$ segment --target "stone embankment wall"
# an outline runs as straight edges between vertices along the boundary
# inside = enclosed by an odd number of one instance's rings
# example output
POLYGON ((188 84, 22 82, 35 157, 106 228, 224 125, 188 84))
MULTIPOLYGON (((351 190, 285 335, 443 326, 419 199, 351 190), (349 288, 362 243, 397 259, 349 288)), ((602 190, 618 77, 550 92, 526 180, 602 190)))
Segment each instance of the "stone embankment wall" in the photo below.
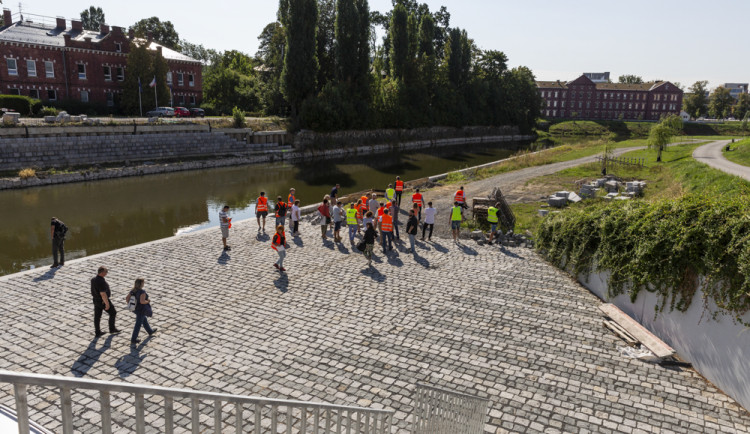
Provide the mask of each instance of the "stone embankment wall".
MULTIPOLYGON (((379 144, 321 149, 310 146, 302 146, 298 151, 282 145, 286 139, 283 133, 276 136, 267 134, 255 138, 237 137, 243 133, 234 130, 227 132, 199 130, 193 131, 176 130, 172 133, 162 131, 133 133, 132 127, 112 127, 117 129, 130 128, 130 135, 119 131, 111 135, 77 135, 39 136, 4 138, 0 134, 0 170, 15 171, 25 168, 62 168, 103 164, 122 163, 124 167, 109 169, 95 169, 21 179, 17 178, 0 179, 0 189, 23 188, 27 187, 161 173, 278 161, 295 162, 385 153, 397 150, 411 150, 445 146, 503 142, 517 142, 533 139, 533 136, 514 135, 471 136, 388 142, 379 144), (202 160, 162 164, 152 163, 161 160, 177 160, 181 159, 202 160), (147 161, 154 161, 148 164, 137 164, 147 161)), ((426 128, 420 135, 431 135, 441 133, 426 128)), ((381 137, 379 132, 374 132, 375 136, 385 140, 390 134, 381 137)), ((352 133, 346 132, 340 136, 353 137, 352 133)), ((371 132, 359 132, 368 137, 371 132)))
MULTIPOLYGON (((746 409, 750 409, 750 369, 748 369, 750 357, 750 330, 741 324, 736 323, 729 317, 711 318, 710 312, 718 311, 716 307, 710 300, 705 307, 703 290, 698 289, 688 310, 684 312, 666 310, 655 316, 655 307, 658 301, 656 294, 642 290, 634 302, 630 300, 630 296, 626 294, 612 298, 608 296, 608 273, 598 273, 579 277, 579 282, 603 300, 614 304, 676 350, 681 357, 691 363, 696 370, 723 391, 732 397, 746 409)), ((750 323, 750 312, 743 317, 743 321, 750 323)))

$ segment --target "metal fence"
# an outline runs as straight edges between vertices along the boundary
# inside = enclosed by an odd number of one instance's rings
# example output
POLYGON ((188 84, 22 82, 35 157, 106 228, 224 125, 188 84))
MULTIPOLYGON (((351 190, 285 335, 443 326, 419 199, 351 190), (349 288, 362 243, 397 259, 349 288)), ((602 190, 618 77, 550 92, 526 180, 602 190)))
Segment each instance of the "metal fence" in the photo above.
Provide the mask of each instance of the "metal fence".
POLYGON ((170 434, 174 432, 177 415, 185 424, 177 428, 188 429, 193 433, 212 432, 216 433, 229 432, 233 424, 235 433, 288 433, 385 434, 391 432, 393 411, 298 401, 273 399, 152 386, 44 375, 20 373, 0 370, 0 382, 13 385, 19 434, 29 434, 29 388, 35 386, 56 389, 59 396, 61 432, 65 434, 74 434, 74 418, 73 405, 80 394, 92 395, 99 402, 100 414, 94 422, 104 434, 112 434, 112 403, 115 398, 118 403, 117 416, 129 414, 134 407, 134 432, 143 434, 148 426, 158 426, 160 431, 170 434), (147 397, 150 402, 156 400, 161 404, 158 412, 147 413, 146 406, 147 397), (201 406, 212 408, 213 418, 202 416, 201 406), (176 403, 185 408, 175 409, 176 403))
POLYGON ((605 158, 601 156, 597 156, 597 161, 601 162, 605 160, 607 167, 610 167, 618 165, 622 166, 626 166, 645 167, 645 158, 621 157, 615 157, 605 158))
POLYGON ((413 434, 482 434, 484 430, 484 422, 488 407, 488 400, 423 384, 417 384, 415 395, 415 401, 413 434))

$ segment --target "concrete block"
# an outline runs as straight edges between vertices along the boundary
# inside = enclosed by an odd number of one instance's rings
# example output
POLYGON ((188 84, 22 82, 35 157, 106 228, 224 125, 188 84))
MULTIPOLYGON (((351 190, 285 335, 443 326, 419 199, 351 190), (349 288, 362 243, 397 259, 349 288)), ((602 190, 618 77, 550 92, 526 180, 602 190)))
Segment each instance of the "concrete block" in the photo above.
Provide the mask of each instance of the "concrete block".
POLYGON ((568 200, 571 202, 577 203, 583 200, 582 199, 580 196, 573 192, 570 192, 568 196, 568 200))
POLYGON ((539 216, 544 217, 548 215, 549 211, 550 210, 544 209, 539 209, 538 212, 539 216))
POLYGON ((17 125, 20 119, 20 113, 11 112, 7 112, 3 114, 2 118, 3 124, 8 125, 17 125))
POLYGON ((556 198, 557 197, 563 197, 567 199, 569 194, 569 192, 567 191, 559 191, 555 193, 556 198))
POLYGON ((561 197, 553 196, 548 199, 548 204, 553 207, 560 208, 567 206, 568 201, 567 197, 561 197))

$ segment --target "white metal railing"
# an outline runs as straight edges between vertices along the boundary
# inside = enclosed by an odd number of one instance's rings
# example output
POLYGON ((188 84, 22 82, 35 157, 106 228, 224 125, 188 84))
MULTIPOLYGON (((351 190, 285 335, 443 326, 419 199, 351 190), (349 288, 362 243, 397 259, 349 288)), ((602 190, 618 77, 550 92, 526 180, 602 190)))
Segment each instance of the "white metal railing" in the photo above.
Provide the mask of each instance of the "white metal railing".
POLYGON ((478 397, 442 389, 427 385, 418 383, 416 387, 414 411, 413 434, 482 434, 484 430, 484 420, 487 412, 489 401, 478 397))
POLYGON ((13 384, 19 434, 29 434, 29 416, 28 393, 29 386, 58 388, 60 399, 62 434, 74 434, 73 394, 85 391, 99 391, 100 425, 102 434, 112 434, 112 418, 111 395, 115 393, 131 394, 135 399, 119 405, 133 405, 135 409, 135 433, 144 433, 146 429, 146 396, 163 397, 164 433, 174 433, 175 421, 175 400, 190 400, 188 416, 191 433, 211 432, 224 433, 225 416, 232 416, 223 410, 227 403, 234 414, 235 433, 247 432, 252 425, 252 433, 270 432, 275 434, 279 432, 291 433, 382 434, 391 433, 393 411, 299 401, 274 399, 153 386, 35 374, 22 373, 0 370, 0 383, 13 384), (200 406, 203 401, 213 405, 213 430, 201 426, 200 406), (245 418, 246 407, 252 407, 252 418, 245 418))

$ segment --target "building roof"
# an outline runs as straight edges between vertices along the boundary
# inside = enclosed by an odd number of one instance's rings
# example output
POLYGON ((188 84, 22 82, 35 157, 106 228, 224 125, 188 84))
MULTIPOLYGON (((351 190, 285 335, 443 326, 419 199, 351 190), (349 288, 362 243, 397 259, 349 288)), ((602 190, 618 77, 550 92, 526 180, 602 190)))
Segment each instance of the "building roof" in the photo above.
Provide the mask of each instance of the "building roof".
MULTIPOLYGON (((653 81, 639 84, 615 83, 593 83, 597 90, 608 90, 631 91, 650 91, 670 83, 665 81, 653 81)), ((567 89, 569 83, 575 83, 583 77, 585 81, 591 81, 583 75, 575 80, 565 83, 559 81, 537 81, 536 83, 538 88, 551 89, 551 88, 560 89, 567 89)))
MULTIPOLYGON (((26 21, 19 21, 8 26, 0 27, 0 42, 14 42, 59 47, 65 47, 65 35, 70 35, 71 40, 83 42, 87 38, 91 38, 91 43, 98 44, 111 34, 109 33, 104 34, 100 32, 87 30, 74 30, 70 28, 62 29, 48 25, 26 21)), ((199 61, 155 42, 151 42, 147 49, 156 51, 158 47, 162 47, 162 53, 165 59, 171 60, 200 63, 199 61)), ((146 41, 145 39, 135 40, 142 42, 146 41)))

